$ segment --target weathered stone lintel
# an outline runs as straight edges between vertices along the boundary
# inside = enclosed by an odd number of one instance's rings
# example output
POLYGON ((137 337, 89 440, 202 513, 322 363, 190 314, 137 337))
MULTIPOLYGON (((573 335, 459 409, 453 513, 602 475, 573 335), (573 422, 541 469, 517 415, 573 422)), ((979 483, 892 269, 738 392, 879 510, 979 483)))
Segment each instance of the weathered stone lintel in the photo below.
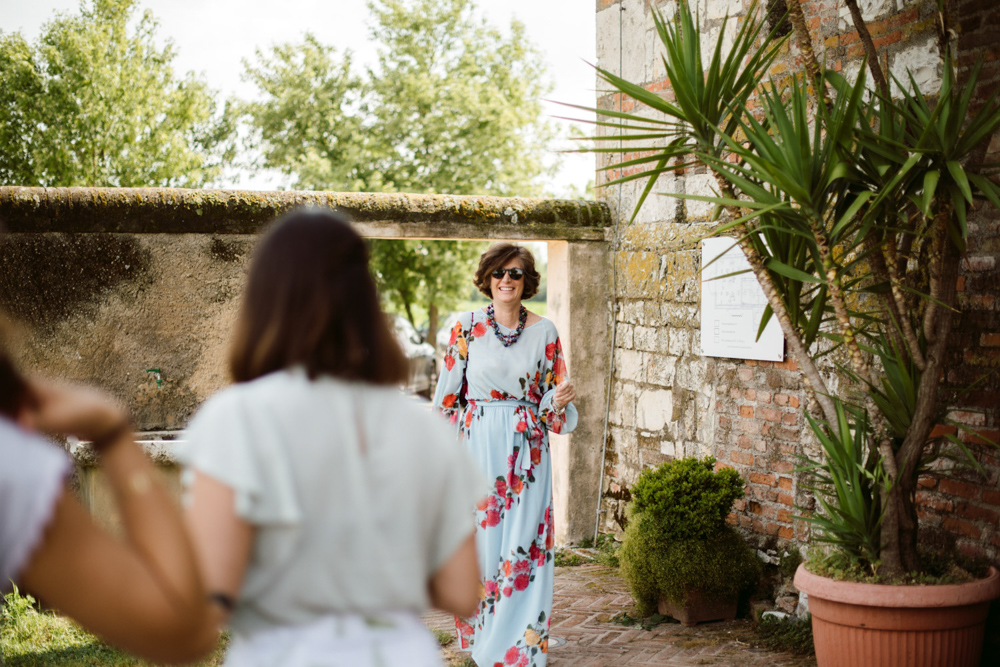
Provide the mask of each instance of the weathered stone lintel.
POLYGON ((250 191, 153 188, 48 188, 0 186, 0 220, 9 232, 57 232, 253 234, 278 216, 294 208, 310 205, 338 209, 355 221, 365 236, 395 238, 502 238, 532 240, 605 240, 605 229, 613 224, 607 205, 588 201, 477 196, 283 191, 258 192, 250 191))
MULTIPOLYGON (((144 451, 154 464, 161 466, 179 465, 175 450, 177 445, 184 442, 183 431, 155 431, 153 432, 140 432, 135 434, 135 441, 144 451)), ((90 443, 85 441, 80 441, 68 445, 67 450, 78 467, 85 468, 94 467, 99 464, 99 456, 90 443)))

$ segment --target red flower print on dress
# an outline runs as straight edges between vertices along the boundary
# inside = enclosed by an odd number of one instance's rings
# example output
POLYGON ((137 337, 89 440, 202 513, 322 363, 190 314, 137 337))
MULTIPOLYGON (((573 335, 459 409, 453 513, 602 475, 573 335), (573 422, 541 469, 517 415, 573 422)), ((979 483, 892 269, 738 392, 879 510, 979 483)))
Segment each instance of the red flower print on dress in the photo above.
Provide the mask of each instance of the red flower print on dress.
POLYGON ((509 597, 511 596, 513 592, 513 588, 510 586, 508 586, 503 588, 502 593, 504 597, 509 597))
POLYGON ((504 665, 516 665, 520 659, 521 655, 521 650, 515 646, 508 649, 504 656, 504 665))
POLYGON ((442 408, 450 408, 454 406, 457 400, 457 394, 447 394, 442 400, 442 408))
POLYGON ((545 356, 547 360, 552 360, 556 350, 556 343, 553 342, 546 345, 545 350, 545 356))
POLYGON ((527 429, 527 424, 526 420, 522 419, 517 423, 515 428, 517 432, 525 432, 527 429))
POLYGON ((486 517, 483 524, 483 527, 493 527, 499 525, 500 521, 500 515, 499 511, 495 510, 488 510, 486 513, 486 517))
POLYGON ((505 560, 502 567, 505 577, 509 577, 512 572, 512 564, 510 560, 505 560))
POLYGON ((467 411, 465 417, 464 424, 466 428, 469 428, 472 422, 474 415, 474 408, 475 408, 474 404, 470 403, 469 409, 467 411))
POLYGON ((506 496, 507 490, 507 486, 506 481, 502 478, 497 478, 495 487, 497 494, 502 497, 506 496))
POLYGON ((491 398, 498 400, 499 400, 503 398, 503 394, 502 393, 494 389, 490 391, 491 395, 491 398))
POLYGON ((518 591, 522 591, 526 589, 530 583, 530 579, 529 575, 525 574, 519 574, 514 579, 514 588, 518 591))
POLYGON ((513 570, 515 574, 526 574, 530 573, 531 569, 531 562, 527 560, 518 560, 514 565, 513 570))
POLYGON ((446 354, 444 358, 444 363, 446 370, 451 371, 455 365, 455 361, 454 357, 450 354, 446 354))
POLYGON ((471 331, 473 337, 478 338, 483 336, 487 332, 486 326, 483 322, 479 322, 474 325, 471 331))
POLYGON ((484 586, 487 597, 494 597, 498 591, 498 587, 496 582, 492 580, 487 580, 484 586))
POLYGON ((562 356, 558 356, 553 362, 553 371, 556 377, 557 384, 565 377, 567 370, 565 361, 562 356))

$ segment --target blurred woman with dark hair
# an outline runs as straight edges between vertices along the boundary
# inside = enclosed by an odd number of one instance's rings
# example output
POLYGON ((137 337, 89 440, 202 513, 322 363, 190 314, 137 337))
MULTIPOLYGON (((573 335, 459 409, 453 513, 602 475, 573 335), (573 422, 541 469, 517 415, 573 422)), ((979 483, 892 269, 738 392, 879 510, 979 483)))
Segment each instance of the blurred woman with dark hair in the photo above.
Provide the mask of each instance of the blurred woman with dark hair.
POLYGON ((0 318, 0 593, 9 592, 11 581, 106 640, 137 655, 160 662, 189 662, 212 650, 219 634, 210 622, 210 607, 197 571, 194 553, 180 514, 167 490, 162 486, 144 452, 136 445, 125 411, 111 399, 96 390, 26 378, 18 372, 5 346, 6 325, 0 318), (115 494, 127 540, 118 539, 96 524, 66 486, 73 465, 64 451, 38 434, 71 435, 90 442, 99 455, 105 478, 115 494))
POLYGON ((235 635, 226 665, 441 665, 437 643, 420 620, 419 612, 430 606, 465 615, 475 609, 479 585, 471 511, 486 489, 480 473, 443 424, 397 388, 406 378, 406 362, 380 310, 364 241, 339 214, 301 210, 280 220, 260 241, 251 265, 231 348, 230 367, 237 384, 208 399, 188 428, 189 520, 210 594, 235 635))
POLYGON ((452 330, 436 392, 435 405, 459 425, 466 447, 494 483, 489 496, 479 504, 477 514, 477 543, 484 577, 479 605, 473 618, 455 620, 463 649, 471 651, 474 662, 485 667, 497 664, 542 667, 546 664, 554 585, 552 491, 548 433, 567 433, 576 427, 575 390, 569 380, 559 336, 553 323, 527 310, 521 301, 536 295, 540 278, 529 250, 511 243, 497 243, 482 255, 473 283, 492 301, 486 308, 462 315, 452 330))

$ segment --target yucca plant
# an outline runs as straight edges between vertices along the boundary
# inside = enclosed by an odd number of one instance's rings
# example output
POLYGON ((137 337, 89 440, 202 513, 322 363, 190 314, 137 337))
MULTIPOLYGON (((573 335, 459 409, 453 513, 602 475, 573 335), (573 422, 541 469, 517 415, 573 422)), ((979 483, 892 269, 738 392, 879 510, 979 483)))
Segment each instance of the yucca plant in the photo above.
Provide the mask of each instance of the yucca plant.
POLYGON ((597 75, 614 90, 636 100, 640 113, 595 109, 600 127, 620 128, 620 135, 593 137, 600 153, 622 151, 607 144, 620 142, 638 156, 606 167, 614 177, 607 185, 647 178, 633 218, 662 174, 696 164, 705 165, 717 179, 716 196, 664 194, 714 203, 720 216, 713 233, 735 235, 768 301, 759 330, 773 317, 783 330, 790 355, 802 369, 807 390, 820 408, 821 419, 808 419, 826 453, 820 486, 835 489, 816 524, 822 540, 834 535, 892 578, 919 569, 914 498, 918 478, 936 441, 930 435, 947 413, 940 384, 955 307, 958 264, 965 247, 968 210, 980 199, 1000 208, 1000 186, 970 159, 975 148, 1000 128, 1000 105, 995 94, 974 112, 971 97, 980 76, 978 65, 961 87, 957 85, 952 55, 943 36, 941 89, 933 101, 922 93, 914 79, 894 82, 902 92, 898 99, 867 89, 864 68, 854 82, 821 67, 776 81, 766 76, 784 40, 765 32, 753 4, 727 50, 721 29, 709 63, 702 62, 700 25, 685 0, 679 0, 674 17, 668 21, 653 10, 674 103, 601 68, 597 75), (820 369, 819 356, 832 353, 851 382, 855 406, 847 410, 820 369), (637 167, 644 171, 621 176, 617 171, 637 167), (838 469, 842 484, 829 475, 838 469), (753 97, 754 114, 746 110, 753 97))

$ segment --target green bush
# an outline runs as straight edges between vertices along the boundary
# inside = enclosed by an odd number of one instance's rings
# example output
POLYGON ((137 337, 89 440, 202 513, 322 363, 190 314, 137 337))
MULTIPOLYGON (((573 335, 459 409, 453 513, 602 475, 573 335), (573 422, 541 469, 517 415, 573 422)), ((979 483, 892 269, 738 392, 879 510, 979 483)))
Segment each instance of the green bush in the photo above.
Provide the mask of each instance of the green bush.
POLYGON ((655 519, 649 513, 635 513, 630 521, 620 552, 621 571, 641 615, 646 616, 655 612, 659 598, 664 597, 677 604, 685 602, 689 591, 696 590, 709 599, 720 600, 731 599, 756 586, 761 574, 761 564, 754 553, 734 529, 724 525, 711 539, 697 540, 670 540, 659 530, 655 519))
POLYGON ((691 540, 708 539, 724 528, 726 517, 730 513, 734 501, 744 495, 743 482, 735 470, 726 467, 714 472, 715 458, 709 457, 704 459, 688 458, 678 459, 644 471, 632 487, 632 512, 647 513, 655 519, 667 540, 691 540))
POLYGON ((714 471, 715 458, 701 459, 678 459, 643 472, 632 488, 633 499, 629 506, 630 518, 619 554, 622 573, 642 615, 648 615, 656 611, 657 602, 662 596, 674 603, 686 602, 689 591, 697 590, 706 598, 717 600, 731 599, 756 586, 762 570, 759 560, 737 532, 724 523, 734 501, 743 496, 743 483, 737 472, 729 468, 714 471))

